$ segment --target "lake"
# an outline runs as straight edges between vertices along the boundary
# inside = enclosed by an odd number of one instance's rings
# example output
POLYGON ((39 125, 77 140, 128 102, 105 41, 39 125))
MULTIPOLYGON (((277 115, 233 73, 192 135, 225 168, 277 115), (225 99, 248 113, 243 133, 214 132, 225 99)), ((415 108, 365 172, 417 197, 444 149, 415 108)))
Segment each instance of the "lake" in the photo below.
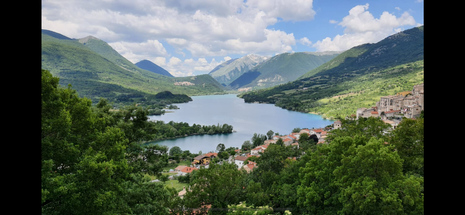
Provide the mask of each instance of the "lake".
POLYGON ((235 132, 228 134, 202 135, 197 135, 174 139, 152 142, 147 144, 154 144, 165 145, 169 147, 178 146, 183 150, 188 150, 192 153, 215 151, 218 144, 223 143, 226 148, 233 147, 241 147, 244 141, 251 140, 254 133, 261 134, 265 134, 270 130, 281 135, 290 134, 294 128, 315 128, 324 127, 333 123, 333 120, 325 119, 318 115, 285 110, 272 104, 265 104, 245 103, 243 99, 238 97, 234 94, 228 94, 226 95, 192 96, 193 101, 188 103, 176 104, 180 109, 173 110, 173 112, 158 116, 149 116, 150 120, 161 120, 166 123, 170 121, 179 122, 186 122, 190 125, 194 124, 207 125, 227 124, 232 125, 235 132))

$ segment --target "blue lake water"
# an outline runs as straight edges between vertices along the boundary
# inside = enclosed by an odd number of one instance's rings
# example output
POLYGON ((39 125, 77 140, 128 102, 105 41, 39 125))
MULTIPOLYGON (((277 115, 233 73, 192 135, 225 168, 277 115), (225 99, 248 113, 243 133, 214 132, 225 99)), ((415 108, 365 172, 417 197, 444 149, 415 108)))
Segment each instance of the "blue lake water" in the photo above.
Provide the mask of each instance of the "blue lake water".
POLYGON ((241 147, 244 141, 251 139, 254 133, 261 134, 265 134, 270 130, 277 132, 281 135, 289 134, 296 127, 309 129, 323 127, 332 124, 333 120, 324 119, 318 115, 285 110, 272 104, 261 104, 245 103, 243 99, 238 97, 234 94, 226 95, 192 96, 193 101, 188 103, 176 104, 179 108, 172 113, 166 113, 160 116, 150 116, 150 120, 161 120, 166 123, 170 121, 179 122, 186 122, 190 125, 194 124, 207 125, 228 124, 233 126, 234 133, 228 134, 204 135, 198 135, 168 140, 153 142, 148 144, 156 144, 165 145, 169 147, 178 146, 183 150, 188 150, 192 153, 215 151, 216 147, 219 143, 223 143, 226 148, 231 147, 241 147))

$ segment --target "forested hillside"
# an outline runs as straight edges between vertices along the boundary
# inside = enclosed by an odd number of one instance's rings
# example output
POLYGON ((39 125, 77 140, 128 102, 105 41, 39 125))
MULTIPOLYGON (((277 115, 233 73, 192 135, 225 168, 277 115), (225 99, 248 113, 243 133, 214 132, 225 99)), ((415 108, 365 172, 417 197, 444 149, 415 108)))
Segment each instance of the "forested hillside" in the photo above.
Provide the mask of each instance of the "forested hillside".
POLYGON ((240 96, 247 102, 262 102, 271 103, 286 109, 304 112, 311 112, 322 114, 326 117, 333 118, 338 116, 343 117, 354 114, 357 108, 374 106, 381 96, 392 95, 398 92, 411 90, 413 86, 424 82, 423 63, 423 25, 391 36, 375 44, 366 44, 355 47, 344 52, 330 61, 307 73, 295 81, 270 88, 246 93, 240 96))
POLYGON ((208 75, 177 78, 169 77, 138 68, 119 54, 103 41, 93 37, 87 37, 80 40, 65 38, 57 33, 47 31, 43 31, 42 36, 42 69, 48 70, 54 75, 60 77, 60 85, 65 86, 71 84, 80 96, 84 96, 90 98, 94 104, 98 102, 100 97, 106 98, 111 102, 115 102, 116 105, 130 102, 143 102, 147 100, 149 96, 164 91, 169 91, 174 94, 199 95, 222 93, 223 91, 222 87, 218 82, 208 75), (194 84, 188 86, 176 85, 174 84, 180 81, 190 81, 194 84))

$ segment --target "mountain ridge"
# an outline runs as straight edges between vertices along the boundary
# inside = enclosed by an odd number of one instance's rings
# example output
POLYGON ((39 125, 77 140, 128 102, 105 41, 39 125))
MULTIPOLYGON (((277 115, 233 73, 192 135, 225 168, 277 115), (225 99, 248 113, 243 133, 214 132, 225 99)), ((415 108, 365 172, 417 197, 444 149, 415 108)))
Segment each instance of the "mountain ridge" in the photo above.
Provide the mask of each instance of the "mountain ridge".
POLYGON ((158 74, 170 77, 175 77, 168 72, 168 71, 154 63, 148 60, 145 59, 140 61, 134 64, 136 65, 136 66, 142 69, 150 71, 155 73, 158 74))

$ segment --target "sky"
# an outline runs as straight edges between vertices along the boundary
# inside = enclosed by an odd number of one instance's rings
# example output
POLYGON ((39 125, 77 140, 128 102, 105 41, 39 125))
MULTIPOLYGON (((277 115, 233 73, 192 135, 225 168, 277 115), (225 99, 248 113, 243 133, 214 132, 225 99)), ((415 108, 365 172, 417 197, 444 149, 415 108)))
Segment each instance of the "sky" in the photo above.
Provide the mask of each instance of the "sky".
POLYGON ((218 65, 230 59, 239 58, 249 54, 254 54, 271 57, 286 52, 344 51, 365 43, 375 43, 395 33, 418 26, 424 25, 424 0, 392 0, 388 1, 376 0, 206 0, 96 0, 89 1, 75 0, 42 0, 42 29, 51 30, 69 37, 78 39, 91 35, 106 42, 123 56, 133 63, 146 59, 164 68, 176 77, 206 74, 218 65))

